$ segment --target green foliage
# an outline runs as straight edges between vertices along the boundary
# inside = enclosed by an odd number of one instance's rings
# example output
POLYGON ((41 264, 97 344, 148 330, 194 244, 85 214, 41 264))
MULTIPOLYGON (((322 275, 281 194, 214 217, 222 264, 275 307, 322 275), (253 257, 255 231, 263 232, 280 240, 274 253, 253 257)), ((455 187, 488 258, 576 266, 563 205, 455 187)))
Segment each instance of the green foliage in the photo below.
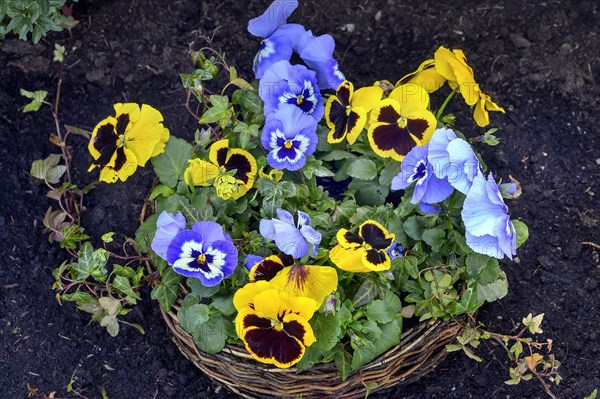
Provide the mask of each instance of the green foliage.
MULTIPOLYGON (((166 147, 164 152, 158 156, 151 159, 154 170, 161 182, 167 187, 173 189, 177 186, 178 182, 183 179, 183 174, 188 165, 188 160, 192 157, 193 146, 186 141, 173 136, 167 143, 166 147)), ((168 188, 163 188, 163 195, 168 188)))
POLYGON ((27 40, 30 33, 33 43, 38 43, 40 39, 50 31, 60 31, 64 27, 70 27, 74 26, 75 22, 62 14, 61 9, 67 0, 3 0, 0 5, 0 40, 4 39, 7 34, 11 33, 18 36, 21 40, 27 40))
POLYGON ((43 103, 48 93, 47 91, 41 90, 36 91, 32 92, 21 88, 20 90, 20 94, 25 97, 32 101, 23 108, 23 113, 31 112, 35 112, 39 110, 43 103))

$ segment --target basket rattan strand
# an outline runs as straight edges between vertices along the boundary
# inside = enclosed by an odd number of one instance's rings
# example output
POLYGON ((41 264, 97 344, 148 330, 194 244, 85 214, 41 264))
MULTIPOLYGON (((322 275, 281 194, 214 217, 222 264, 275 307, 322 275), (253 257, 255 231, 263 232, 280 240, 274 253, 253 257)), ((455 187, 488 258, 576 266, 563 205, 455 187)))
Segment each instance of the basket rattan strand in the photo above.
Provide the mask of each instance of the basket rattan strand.
POLYGON ((245 348, 234 345, 227 345, 222 352, 212 355, 204 353, 197 348, 192 337, 180 327, 177 316, 180 300, 169 313, 160 310, 173 336, 173 340, 181 352, 210 378, 222 384, 227 388, 241 397, 250 399, 259 398, 267 399, 272 398, 364 398, 369 386, 372 392, 384 390, 399 385, 405 385, 413 382, 434 369, 446 356, 445 345, 453 341, 463 328, 455 320, 422 322, 402 334, 401 343, 390 349, 357 372, 350 374, 346 380, 342 381, 337 370, 333 364, 319 364, 307 371, 300 371, 295 368, 281 369, 259 364, 246 352, 245 348))

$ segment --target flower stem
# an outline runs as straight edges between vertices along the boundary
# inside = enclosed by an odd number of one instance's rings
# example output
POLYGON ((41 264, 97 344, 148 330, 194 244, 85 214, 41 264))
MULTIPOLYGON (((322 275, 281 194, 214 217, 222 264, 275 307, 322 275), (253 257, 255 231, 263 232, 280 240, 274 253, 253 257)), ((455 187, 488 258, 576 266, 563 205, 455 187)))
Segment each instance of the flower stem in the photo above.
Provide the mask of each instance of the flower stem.
POLYGON ((443 113, 446 107, 457 92, 459 90, 455 89, 446 97, 446 98, 441 106, 438 110, 436 114, 436 119, 438 119, 439 120, 443 113))

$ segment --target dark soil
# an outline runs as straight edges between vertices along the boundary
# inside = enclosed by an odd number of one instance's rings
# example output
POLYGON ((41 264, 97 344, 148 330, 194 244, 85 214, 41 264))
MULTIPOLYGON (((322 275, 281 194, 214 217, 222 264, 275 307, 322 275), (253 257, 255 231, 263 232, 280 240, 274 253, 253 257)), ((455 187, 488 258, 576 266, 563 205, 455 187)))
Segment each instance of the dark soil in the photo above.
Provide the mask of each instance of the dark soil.
MULTIPOLYGON (((464 49, 484 91, 508 110, 506 115, 493 115, 492 124, 500 127, 501 144, 484 150, 485 159, 497 177, 515 176, 523 186, 523 196, 509 204, 512 216, 528 223, 532 237, 518 252, 518 262, 504 264, 511 285, 508 297, 484 307, 478 317, 489 329, 509 334, 527 313, 545 313, 542 339, 552 338, 564 381, 554 390, 559 398, 582 398, 600 386, 600 268, 599 264, 600 224, 600 142, 598 121, 600 66, 598 33, 599 7, 595 1, 446 1, 307 1, 303 1, 291 19, 320 34, 331 32, 337 41, 337 55, 345 75, 359 85, 382 79, 397 80, 431 55, 439 45, 464 49), (355 24, 355 31, 347 32, 347 24, 355 24)), ((219 27, 214 40, 244 77, 250 78, 251 61, 259 43, 245 31, 248 18, 260 14, 270 1, 162 1, 156 0, 86 1, 75 4, 75 15, 81 23, 71 32, 52 33, 36 47, 12 38, 0 42, 0 167, 1 172, 0 208, 0 283, 0 398, 26 398, 29 386, 38 389, 38 394, 75 398, 66 388, 72 379, 74 390, 90 398, 100 398, 102 388, 110 398, 226 398, 232 395, 204 376, 177 351, 161 318, 157 304, 147 298, 129 318, 145 327, 146 336, 126 326, 115 340, 70 304, 61 306, 53 299, 51 271, 66 259, 65 253, 46 241, 41 220, 52 201, 44 197, 47 190, 27 175, 32 161, 58 151, 47 139, 54 129, 50 113, 21 114, 25 101, 18 89, 46 89, 54 99, 59 64, 51 61, 54 43, 77 48, 68 59, 61 96, 61 122, 91 130, 97 121, 112 113, 113 102, 148 103, 161 110, 173 135, 189 138, 197 126, 184 108, 185 96, 178 73, 192 71, 187 44, 200 34, 210 34, 219 27)), ((506 357, 499 349, 483 347, 479 352, 485 361, 478 363, 453 352, 432 374, 409 386, 373 398, 541 398, 546 396, 536 380, 509 387, 506 357)), ((151 171, 146 167, 125 184, 103 185, 87 197, 84 223, 93 236, 116 230, 132 237, 142 201, 152 181, 151 171)), ((87 184, 97 175, 85 173, 90 161, 83 139, 74 138, 75 180, 87 184)), ((471 136, 481 134, 459 99, 450 108, 459 115, 461 129, 471 136)))

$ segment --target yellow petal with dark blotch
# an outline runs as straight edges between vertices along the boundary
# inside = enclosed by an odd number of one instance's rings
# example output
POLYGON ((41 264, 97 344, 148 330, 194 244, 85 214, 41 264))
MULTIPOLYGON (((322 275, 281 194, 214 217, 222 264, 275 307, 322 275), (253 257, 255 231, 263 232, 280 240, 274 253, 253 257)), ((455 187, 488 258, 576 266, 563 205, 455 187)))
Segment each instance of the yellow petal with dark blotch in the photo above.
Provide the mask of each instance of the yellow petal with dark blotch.
MULTIPOLYGON (((123 114, 127 114, 129 117, 129 121, 131 124, 135 123, 139 120, 140 116, 140 112, 141 112, 139 104, 135 103, 118 103, 113 105, 116 117, 123 114)), ((161 121, 162 123, 162 116, 161 121)))
POLYGON ((418 141, 417 145, 424 146, 429 142, 435 131, 437 124, 437 120, 434 114, 427 110, 414 111, 408 118, 406 127, 411 136, 418 141))
POLYGON ((94 127, 88 146, 88 150, 96 162, 93 163, 88 171, 92 170, 96 166, 102 167, 108 163, 116 150, 118 137, 115 132, 115 128, 117 121, 114 117, 110 116, 101 121, 94 127))
POLYGON ((226 161, 223 165, 227 171, 236 170, 234 177, 238 180, 242 181, 246 188, 246 192, 253 187, 256 174, 257 174, 257 165, 255 157, 247 151, 239 148, 228 149, 226 161))
MULTIPOLYGON (((305 347, 301 341, 287 333, 284 328, 278 329, 274 327, 268 328, 257 328, 247 329, 242 337, 247 350, 255 360, 267 364, 272 364, 279 368, 289 368, 301 360, 305 352, 305 347)), ((297 330, 301 328, 296 321, 290 321, 290 329, 297 330)))
POLYGON ((336 237, 339 244, 340 245, 345 248, 354 248, 362 245, 364 241, 360 236, 344 228, 342 228, 337 232, 336 237))
POLYGON ((184 182, 190 186, 210 186, 209 180, 216 178, 219 174, 219 169, 215 164, 196 158, 188 161, 189 165, 184 172, 184 182))
MULTIPOLYGON (((401 116, 400 110, 400 104, 396 100, 387 98, 382 100, 374 107, 370 113, 370 124, 372 125, 379 122, 389 124, 396 123, 401 116)), ((370 125, 369 129, 372 127, 370 125)))
POLYGON ((296 338, 306 347, 311 346, 316 340, 314 333, 307 319, 305 319, 298 315, 293 313, 287 313, 283 319, 284 329, 287 334, 296 338))
POLYGON ((316 311, 320 307, 324 299, 330 294, 337 289, 338 281, 337 271, 333 267, 312 265, 295 264, 280 271, 271 282, 281 288, 289 294, 313 299, 316 304, 316 311))
POLYGON ((380 271, 389 270, 391 265, 391 260, 389 256, 384 250, 378 250, 374 249, 364 251, 362 255, 362 264, 371 271, 380 271))
POLYGON ((346 80, 345 79, 338 87, 336 91, 336 96, 342 105, 346 106, 350 105, 351 98, 354 92, 354 87, 352 83, 346 80))
POLYGON ((369 128, 367 136, 372 149, 378 156, 385 158, 391 158, 401 162, 411 149, 419 144, 419 139, 410 134, 407 126, 401 127, 397 124, 377 123, 373 123, 369 128))
POLYGON ((347 119, 346 132, 346 136, 349 144, 354 144, 358 138, 364 127, 366 123, 367 118, 367 114, 363 107, 358 107, 356 108, 352 108, 349 114, 347 119))
MULTIPOLYGON (((313 299, 305 297, 291 295, 277 288, 271 288, 257 294, 254 298, 254 308, 256 312, 264 314, 264 316, 275 320, 282 320, 285 315, 289 313, 294 313, 308 320, 312 317, 315 311, 318 307, 313 299)), ((276 287, 278 285, 271 284, 276 287)))
POLYGON ((372 247, 379 250, 385 250, 391 247, 395 239, 395 235, 388 233, 387 229, 382 225, 376 221, 372 220, 368 220, 360 225, 359 230, 359 234, 364 240, 368 244, 372 247))
POLYGON ((456 57, 451 51, 443 46, 440 46, 436 51, 434 55, 435 68, 441 75, 449 81, 453 81, 456 82, 456 77, 452 68, 449 62, 449 60, 456 57))
POLYGON ((383 95, 383 89, 377 86, 367 86, 357 89, 353 94, 350 100, 351 108, 362 107, 365 111, 367 113, 373 109, 378 103, 381 99, 383 95))
POLYGON ((100 172, 100 180, 109 183, 113 183, 117 181, 117 179, 124 181, 134 173, 137 168, 137 161, 133 152, 124 147, 118 147, 108 164, 103 167, 100 172))
POLYGON ((344 248, 338 244, 330 251, 329 256, 330 260, 340 269, 350 272, 370 272, 371 270, 363 265, 362 257, 367 252, 362 246, 351 248, 344 248))
POLYGON ((341 103, 337 97, 331 96, 327 102, 325 108, 326 123, 330 130, 327 137, 327 141, 332 144, 339 143, 343 141, 346 135, 346 130, 347 118, 346 107, 341 103))
POLYGON ((229 149, 228 146, 228 139, 222 139, 212 144, 209 151, 209 160, 214 164, 219 166, 223 166, 227 160, 227 154, 229 149))
POLYGON ((154 153, 157 145, 161 146, 164 151, 165 128, 162 123, 163 119, 162 114, 154 108, 146 104, 143 104, 139 113, 139 117, 136 121, 129 113, 129 122, 125 134, 126 141, 125 146, 136 154, 139 166, 145 166, 146 163, 154 153))
POLYGON ((260 293, 264 291, 274 287, 269 281, 261 280, 253 283, 248 283, 241 288, 236 291, 233 299, 233 303, 238 312, 242 309, 246 307, 254 308, 254 298, 260 293))
POLYGON ((401 116, 407 117, 415 112, 428 109, 429 105, 429 93, 421 87, 413 83, 409 83, 395 88, 390 94, 389 98, 398 101, 401 116))
POLYGON ((259 327, 270 327, 271 323, 270 319, 262 317, 258 314, 250 307, 246 307, 239 310, 235 320, 235 326, 238 337, 242 338, 246 330, 259 327))
POLYGON ((276 255, 273 255, 263 259, 255 264, 250 270, 249 274, 249 278, 250 282, 253 282, 263 280, 269 281, 273 279, 279 272, 285 268, 282 260, 276 255))

